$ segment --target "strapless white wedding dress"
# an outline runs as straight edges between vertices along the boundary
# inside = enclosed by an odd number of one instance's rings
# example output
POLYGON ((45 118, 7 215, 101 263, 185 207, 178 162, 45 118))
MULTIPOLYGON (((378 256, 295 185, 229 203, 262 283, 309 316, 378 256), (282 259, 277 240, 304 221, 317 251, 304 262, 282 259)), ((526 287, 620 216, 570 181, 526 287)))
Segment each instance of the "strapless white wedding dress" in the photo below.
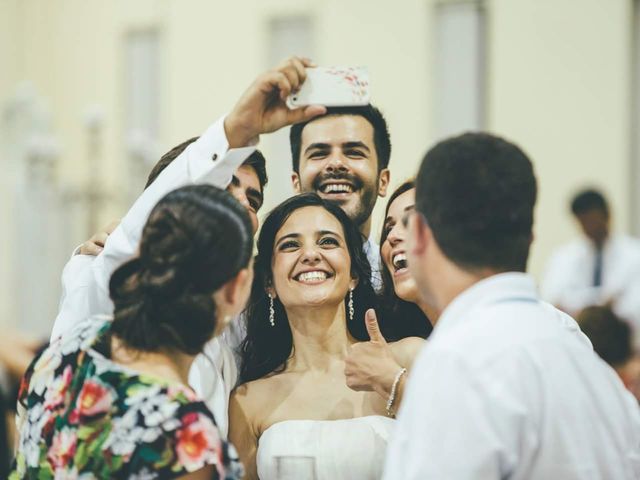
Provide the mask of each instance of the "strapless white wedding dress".
POLYGON ((395 421, 384 416, 367 416, 352 419, 320 421, 316 420, 290 420, 277 423, 266 429, 259 439, 257 454, 257 469, 260 480, 279 480, 285 478, 294 478, 304 480, 376 480, 381 478, 388 440, 395 421))

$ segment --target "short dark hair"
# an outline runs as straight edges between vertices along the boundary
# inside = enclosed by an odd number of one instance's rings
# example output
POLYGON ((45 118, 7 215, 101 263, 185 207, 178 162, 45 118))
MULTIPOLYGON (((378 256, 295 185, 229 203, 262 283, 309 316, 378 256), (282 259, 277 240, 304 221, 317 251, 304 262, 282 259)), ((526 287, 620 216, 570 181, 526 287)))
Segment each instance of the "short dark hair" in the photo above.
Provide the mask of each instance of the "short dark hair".
MULTIPOLYGON (((288 359, 292 353, 293 340, 285 309, 278 298, 274 299, 275 325, 271 326, 268 321, 269 301, 266 290, 272 283, 272 261, 276 234, 292 213, 301 208, 316 206, 323 208, 339 221, 343 229, 348 251, 351 259, 351 278, 358 278, 358 283, 353 292, 354 320, 347 322, 347 327, 351 335, 356 339, 364 341, 369 339, 364 322, 364 316, 367 309, 376 307, 376 297, 371 282, 371 268, 363 248, 362 236, 357 227, 343 211, 340 207, 319 197, 315 192, 298 194, 286 200, 272 210, 263 223, 257 242, 257 254, 254 265, 254 280, 246 314, 247 334, 240 348, 242 358, 240 377, 240 382, 244 383, 260 378, 270 373, 284 370, 288 359)), ((380 326, 384 335, 385 326, 382 320, 380 326)))
MULTIPOLYGON (((171 150, 164 154, 152 169, 148 176, 144 189, 148 188, 156 179, 165 168, 169 165, 192 143, 199 139, 199 137, 193 137, 170 149, 171 150)), ((248 166, 254 169, 258 178, 262 191, 268 181, 265 158, 259 150, 255 150, 242 164, 242 166, 248 166)))
POLYGON ((624 365, 632 356, 632 352, 631 329, 628 323, 619 318, 609 307, 603 306, 592 306, 584 309, 577 316, 577 320, 580 327, 583 332, 591 341, 596 352, 605 362, 614 367, 624 365))
POLYGON ((216 324, 216 307, 212 294, 249 264, 252 252, 253 232, 248 213, 229 193, 210 185, 191 185, 174 190, 161 199, 151 212, 142 232, 138 257, 125 263, 114 272, 110 280, 110 295, 115 307, 111 332, 131 347, 138 350, 155 352, 167 349, 194 355, 201 352, 205 344, 213 335, 216 324))
POLYGON ((166 167, 170 164, 192 143, 196 141, 199 137, 197 136, 189 139, 174 147, 163 155, 157 163, 153 167, 149 174, 144 189, 148 188, 166 167))
POLYGON ((608 204, 603 194, 599 191, 595 189, 586 189, 577 193, 573 198, 571 202, 571 211, 575 216, 594 210, 599 210, 608 215, 609 211, 608 204))
MULTIPOLYGON (((431 321, 416 304, 401 299, 395 292, 392 276, 385 263, 381 261, 381 272, 383 285, 379 300, 380 309, 378 317, 390 316, 390 320, 387 322, 389 333, 384 336, 389 341, 395 341, 412 336, 427 338, 431 333, 433 329, 431 321)), ((415 188, 415 181, 411 179, 404 182, 391 194, 385 208, 385 213, 383 219, 387 217, 391 204, 402 194, 415 188)), ((380 237, 379 245, 381 250, 388 236, 388 230, 383 226, 380 237)))
POLYGON ((444 254, 453 262, 463 269, 471 271, 487 267, 499 271, 525 271, 532 237, 533 211, 537 194, 537 187, 532 165, 526 154, 515 144, 493 135, 485 133, 467 133, 442 141, 429 150, 423 159, 416 182, 416 210, 423 215, 444 254))
POLYGON ((306 122, 296 124, 291 127, 290 134, 290 143, 292 158, 292 164, 294 172, 299 173, 301 146, 301 137, 305 126, 319 119, 329 116, 360 116, 366 119, 373 127, 374 139, 374 144, 378 160, 378 172, 388 167, 391 151, 391 141, 387 123, 381 111, 373 105, 369 104, 365 106, 337 107, 328 107, 326 113, 320 116, 314 118, 306 122))

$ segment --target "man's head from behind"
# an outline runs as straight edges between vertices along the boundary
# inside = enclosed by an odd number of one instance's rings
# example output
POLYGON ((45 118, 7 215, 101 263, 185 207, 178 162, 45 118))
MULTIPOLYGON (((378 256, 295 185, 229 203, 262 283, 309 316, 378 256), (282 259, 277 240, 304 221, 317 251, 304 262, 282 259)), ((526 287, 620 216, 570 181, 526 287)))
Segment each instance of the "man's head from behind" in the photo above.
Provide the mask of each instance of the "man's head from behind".
MULTIPOLYGON (((254 235, 258 228, 258 221, 257 214, 263 203, 264 195, 263 197, 264 188, 268 181, 265 163, 265 159, 261 152, 256 150, 253 154, 250 155, 234 173, 230 184, 227 189, 248 211, 253 227, 254 235)), ((189 145, 196 141, 200 137, 193 137, 176 146, 162 156, 151 171, 148 177, 145 189, 149 187, 156 179, 164 169, 168 167, 189 145)))
POLYGON ((581 329, 591 341, 596 352, 602 359, 614 368, 622 367, 632 356, 632 338, 630 326, 616 315, 609 306, 594 306, 586 308, 579 313, 576 318, 581 329))
POLYGON ((363 230, 368 230, 371 213, 378 196, 385 196, 389 178, 388 166, 391 150, 390 138, 386 122, 380 111, 371 105, 359 107, 329 107, 326 114, 315 118, 308 122, 291 126, 290 139, 293 164, 292 182, 296 193, 314 191, 323 198, 338 204, 363 230))
POLYGON ((609 206, 604 196, 598 191, 594 189, 586 189, 575 195, 571 203, 571 211, 578 221, 584 233, 596 246, 601 247, 609 235, 609 206))
POLYGON ((486 133, 467 133, 441 141, 427 153, 422 162, 416 181, 416 213, 411 216, 409 238, 409 265, 423 294, 429 297, 431 287, 444 279, 432 278, 435 263, 442 262, 466 273, 484 276, 507 271, 525 271, 532 237, 533 211, 537 194, 537 186, 531 162, 519 147, 501 138, 486 133))

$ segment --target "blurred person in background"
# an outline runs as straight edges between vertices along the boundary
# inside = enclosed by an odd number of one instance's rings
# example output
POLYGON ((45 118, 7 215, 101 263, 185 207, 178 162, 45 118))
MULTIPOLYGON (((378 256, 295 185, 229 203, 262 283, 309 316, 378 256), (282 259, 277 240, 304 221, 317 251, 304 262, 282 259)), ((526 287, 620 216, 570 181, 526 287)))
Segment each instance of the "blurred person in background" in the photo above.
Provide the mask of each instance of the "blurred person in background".
POLYGON ((634 350, 632 343, 631 329, 628 323, 621 319, 608 306, 594 306, 583 309, 577 316, 577 320, 582 330, 590 339, 596 352, 605 361, 616 371, 625 385, 640 402, 640 358, 634 350))
POLYGON ((611 232, 611 214, 609 204, 601 192, 593 189, 587 189, 576 194, 571 203, 571 210, 583 233, 583 237, 558 249, 552 256, 548 263, 541 287, 541 294, 544 299, 570 314, 575 315, 585 307, 596 305, 610 305, 614 312, 631 323, 636 345, 640 342, 640 336, 637 332, 640 328, 640 240, 627 235, 611 232))
POLYGON ((17 394, 21 378, 35 355, 46 346, 21 332, 4 326, 0 341, 0 478, 7 478, 9 474, 9 464, 14 452, 16 436, 15 421, 17 394))
POLYGON ((20 437, 14 470, 9 478, 76 478, 86 473, 98 478, 124 478, 239 479, 243 472, 234 449, 221 439, 212 412, 188 384, 189 371, 194 360, 212 336, 219 335, 231 318, 244 309, 253 277, 251 261, 253 238, 251 222, 246 211, 229 193, 209 185, 181 187, 163 197, 153 209, 144 227, 137 255, 116 269, 109 282, 110 295, 114 305, 114 316, 98 315, 89 317, 53 341, 29 366, 20 389, 18 423, 20 437))

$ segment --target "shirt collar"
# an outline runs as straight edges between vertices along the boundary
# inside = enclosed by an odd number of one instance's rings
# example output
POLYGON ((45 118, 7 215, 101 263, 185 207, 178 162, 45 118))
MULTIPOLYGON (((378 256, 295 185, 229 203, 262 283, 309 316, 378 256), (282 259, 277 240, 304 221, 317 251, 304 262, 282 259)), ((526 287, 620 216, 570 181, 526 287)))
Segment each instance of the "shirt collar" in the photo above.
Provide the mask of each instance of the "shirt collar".
POLYGON ((434 334, 447 330, 469 319, 473 319, 472 311, 490 304, 515 300, 522 301, 538 301, 537 289, 534 279, 526 273, 514 272, 508 272, 491 276, 476 283, 461 293, 445 308, 434 329, 434 334))
POLYGON ((363 244, 363 248, 366 254, 369 254, 369 250, 370 251, 374 250, 375 251, 379 250, 379 247, 376 241, 373 236, 373 234, 372 233, 369 237, 364 240, 363 244))

